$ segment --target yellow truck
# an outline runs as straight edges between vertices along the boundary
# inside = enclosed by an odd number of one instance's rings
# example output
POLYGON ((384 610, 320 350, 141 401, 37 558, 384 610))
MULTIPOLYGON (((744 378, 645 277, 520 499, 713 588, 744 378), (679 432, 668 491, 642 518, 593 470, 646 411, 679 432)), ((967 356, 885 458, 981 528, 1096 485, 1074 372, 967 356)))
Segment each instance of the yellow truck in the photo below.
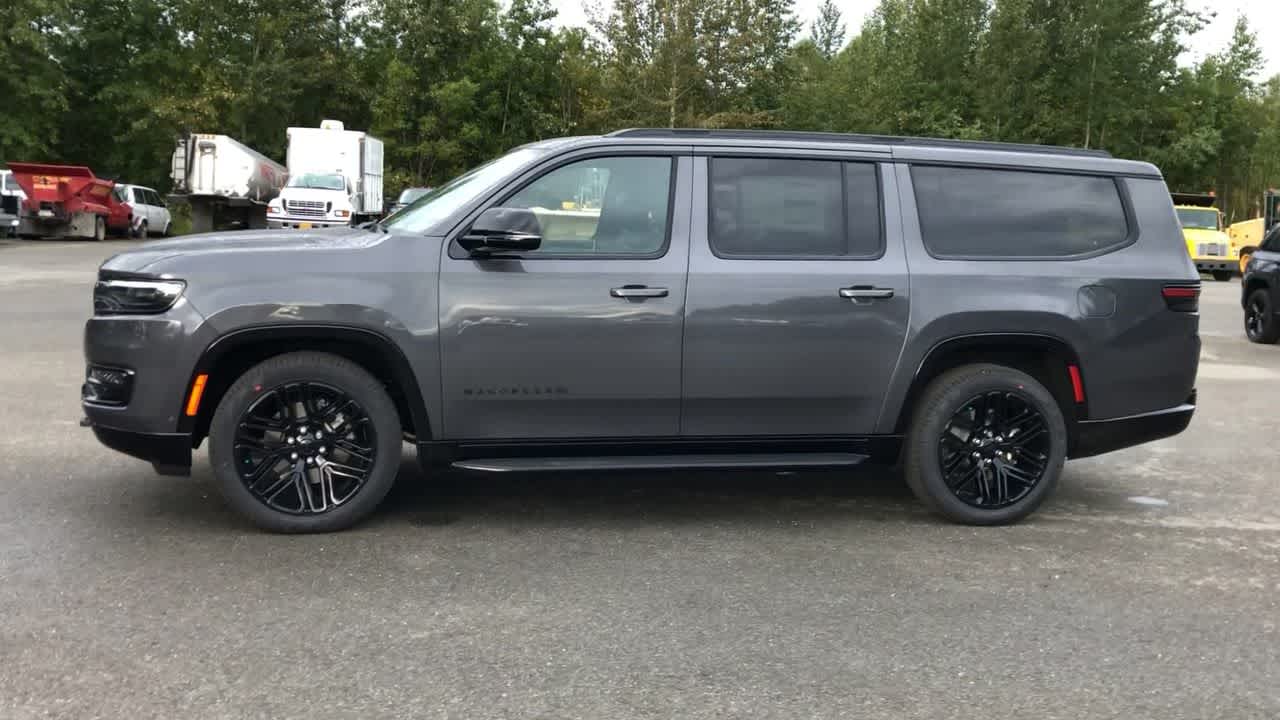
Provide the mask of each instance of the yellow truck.
POLYGON ((1216 198, 1211 194, 1172 193, 1176 211, 1181 224, 1187 249, 1198 271, 1210 274, 1218 281, 1229 281, 1239 270, 1239 256, 1234 253, 1229 237, 1225 230, 1221 213, 1214 205, 1216 198))
POLYGON ((1262 216, 1232 224, 1228 230, 1229 242, 1238 258, 1238 269, 1242 275, 1253 253, 1261 243, 1264 236, 1280 219, 1280 190, 1267 190, 1263 195, 1261 208, 1262 216))

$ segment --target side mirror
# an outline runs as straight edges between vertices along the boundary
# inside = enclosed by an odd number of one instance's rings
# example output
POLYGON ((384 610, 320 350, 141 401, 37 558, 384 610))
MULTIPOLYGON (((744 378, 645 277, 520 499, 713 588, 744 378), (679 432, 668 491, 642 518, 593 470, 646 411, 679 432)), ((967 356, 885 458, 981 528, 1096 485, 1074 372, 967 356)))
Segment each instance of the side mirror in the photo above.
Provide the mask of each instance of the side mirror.
POLYGON ((471 227, 458 241, 460 246, 474 254, 484 254, 507 251, 529 251, 538 249, 541 244, 541 226, 536 216, 531 210, 520 208, 491 208, 484 211, 476 220, 471 227))

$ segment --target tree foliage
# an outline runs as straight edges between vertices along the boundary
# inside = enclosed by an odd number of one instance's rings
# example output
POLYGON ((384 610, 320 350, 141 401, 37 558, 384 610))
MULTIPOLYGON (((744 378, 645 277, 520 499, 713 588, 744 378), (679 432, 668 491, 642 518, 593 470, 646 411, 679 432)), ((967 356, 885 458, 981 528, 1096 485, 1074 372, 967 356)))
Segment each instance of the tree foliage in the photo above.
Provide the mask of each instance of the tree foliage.
POLYGON ((1256 38, 1242 20, 1229 46, 1188 65, 1186 47, 1208 20, 1182 0, 882 0, 846 42, 847 23, 832 0, 823 0, 815 21, 803 32, 790 0, 615 0, 585 28, 559 27, 547 0, 81 0, 10 0, 0 5, 0 159, 88 163, 99 172, 165 188, 173 139, 183 131, 225 132, 271 156, 283 157, 286 127, 337 118, 385 139, 388 187, 440 182, 517 144, 553 136, 602 132, 628 126, 757 127, 902 134, 1077 145, 1157 163, 1175 189, 1217 191, 1228 213, 1237 218, 1253 213, 1261 188, 1280 184, 1280 78, 1260 82, 1261 55, 1256 38))

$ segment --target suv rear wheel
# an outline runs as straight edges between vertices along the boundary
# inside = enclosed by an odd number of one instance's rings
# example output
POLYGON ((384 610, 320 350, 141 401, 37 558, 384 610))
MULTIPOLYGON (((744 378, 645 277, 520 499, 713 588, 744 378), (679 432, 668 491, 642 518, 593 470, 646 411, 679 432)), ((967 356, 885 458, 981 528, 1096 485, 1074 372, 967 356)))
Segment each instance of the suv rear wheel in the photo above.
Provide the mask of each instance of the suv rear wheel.
POLYGON ((1258 288, 1249 295, 1245 305, 1245 328, 1248 339, 1252 342, 1262 344, 1271 344, 1280 339, 1280 324, 1277 320, 1272 305, 1270 292, 1265 288, 1258 288))
POLYGON ((1034 511, 1056 486, 1066 458, 1067 434, 1063 414, 1052 394, 1030 375, 1007 367, 978 363, 950 370, 931 382, 919 400, 906 444, 906 479, 913 492, 928 508, 955 522, 977 525, 995 525, 1016 522, 1034 511))
POLYGON ((392 487, 401 462, 402 433, 396 408, 381 383, 363 368, 343 358, 323 353, 301 352, 274 357, 250 369, 229 388, 217 408, 209 430, 209 451, 217 486, 229 505, 256 524, 269 531, 297 533, 334 531, 347 528, 371 514, 392 487))

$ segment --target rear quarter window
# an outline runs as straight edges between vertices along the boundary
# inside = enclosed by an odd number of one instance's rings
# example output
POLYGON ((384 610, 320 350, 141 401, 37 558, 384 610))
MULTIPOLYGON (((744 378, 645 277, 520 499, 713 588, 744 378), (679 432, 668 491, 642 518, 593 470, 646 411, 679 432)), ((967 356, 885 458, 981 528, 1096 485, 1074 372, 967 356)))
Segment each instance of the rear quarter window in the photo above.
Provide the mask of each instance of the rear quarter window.
POLYGON ((924 244, 931 254, 942 259, 1067 258, 1095 255, 1122 247, 1132 242, 1129 225, 1116 179, 1109 177, 1045 172, 940 166, 913 166, 911 171, 924 244))

